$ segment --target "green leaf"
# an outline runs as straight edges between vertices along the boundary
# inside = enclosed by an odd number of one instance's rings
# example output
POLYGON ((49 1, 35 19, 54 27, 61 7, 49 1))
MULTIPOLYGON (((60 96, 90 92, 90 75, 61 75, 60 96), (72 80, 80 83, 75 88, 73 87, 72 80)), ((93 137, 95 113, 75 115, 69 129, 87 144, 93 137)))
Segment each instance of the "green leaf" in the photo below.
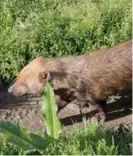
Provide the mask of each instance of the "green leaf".
POLYGON ((45 152, 44 151, 46 147, 49 143, 49 142, 50 141, 46 140, 40 136, 36 135, 37 134, 30 133, 25 129, 21 128, 18 124, 9 122, 5 122, 1 121, 0 124, 0 133, 3 133, 5 138, 6 138, 7 142, 17 146, 22 149, 26 152, 34 151, 36 150, 41 151, 45 152))
POLYGON ((50 84, 48 82, 45 88, 44 97, 44 101, 41 109, 43 118, 46 124, 46 131, 49 136, 55 139, 58 139, 61 132, 61 125, 59 120, 58 119, 57 114, 57 110, 58 110, 57 106, 55 102, 53 89, 52 88, 50 84))

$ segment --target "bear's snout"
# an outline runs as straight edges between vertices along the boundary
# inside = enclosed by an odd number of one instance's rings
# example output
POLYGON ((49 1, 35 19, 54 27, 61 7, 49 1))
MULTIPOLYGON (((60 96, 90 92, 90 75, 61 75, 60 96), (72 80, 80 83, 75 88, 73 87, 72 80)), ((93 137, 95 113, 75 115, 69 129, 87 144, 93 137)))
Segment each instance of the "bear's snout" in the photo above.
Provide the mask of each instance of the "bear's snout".
POLYGON ((9 93, 16 96, 20 96, 26 94, 28 90, 28 86, 23 84, 19 85, 16 85, 14 84, 8 88, 8 93, 9 93))

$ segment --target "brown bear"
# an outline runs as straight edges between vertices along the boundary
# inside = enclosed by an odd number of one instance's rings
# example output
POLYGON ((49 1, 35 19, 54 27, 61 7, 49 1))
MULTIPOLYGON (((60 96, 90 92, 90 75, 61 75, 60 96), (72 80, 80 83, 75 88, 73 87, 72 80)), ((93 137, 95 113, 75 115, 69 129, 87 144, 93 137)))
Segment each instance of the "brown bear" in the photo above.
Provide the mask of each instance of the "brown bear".
MULTIPOLYGON (((26 94, 38 94, 42 93, 47 82, 50 82, 54 89, 55 93, 57 97, 57 103, 59 107, 63 107, 69 102, 77 98, 80 102, 91 103, 96 106, 102 101, 106 101, 108 97, 112 95, 124 93, 132 90, 132 40, 123 43, 118 45, 112 48, 104 49, 99 50, 91 53, 78 56, 65 57, 57 58, 47 58, 47 59, 42 56, 36 58, 22 69, 22 70, 18 76, 15 83, 8 89, 9 93, 14 95, 19 96, 26 94)), ((99 111, 102 111, 101 107, 98 107, 99 111)))

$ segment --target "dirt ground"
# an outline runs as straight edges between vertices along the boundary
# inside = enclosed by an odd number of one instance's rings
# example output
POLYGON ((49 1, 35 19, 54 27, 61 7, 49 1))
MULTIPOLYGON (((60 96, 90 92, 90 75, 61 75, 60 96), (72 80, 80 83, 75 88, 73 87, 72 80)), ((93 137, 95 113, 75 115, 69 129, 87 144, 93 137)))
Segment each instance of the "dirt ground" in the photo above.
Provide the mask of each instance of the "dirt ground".
MULTIPOLYGON (((42 98, 40 97, 30 96, 16 97, 9 95, 7 91, 2 91, 1 89, 0 94, 0 120, 4 120, 13 121, 20 123, 23 127, 27 128, 32 132, 36 131, 40 131, 44 130, 44 126, 41 120, 40 113, 40 107, 42 103, 42 98)), ((112 127, 116 128, 120 125, 122 124, 131 126, 132 122, 132 96, 133 95, 129 94, 125 96, 113 96, 108 99, 106 106, 107 121, 102 124, 108 127, 112 127)), ((86 119, 91 119, 92 121, 96 121, 95 115, 96 116, 97 112, 90 107, 87 107, 83 108, 82 112, 82 116, 80 113, 79 108, 76 103, 71 103, 66 106, 66 107, 59 111, 58 116, 64 126, 64 129, 68 131, 74 128, 82 128, 83 126, 83 116, 86 116, 86 119)))

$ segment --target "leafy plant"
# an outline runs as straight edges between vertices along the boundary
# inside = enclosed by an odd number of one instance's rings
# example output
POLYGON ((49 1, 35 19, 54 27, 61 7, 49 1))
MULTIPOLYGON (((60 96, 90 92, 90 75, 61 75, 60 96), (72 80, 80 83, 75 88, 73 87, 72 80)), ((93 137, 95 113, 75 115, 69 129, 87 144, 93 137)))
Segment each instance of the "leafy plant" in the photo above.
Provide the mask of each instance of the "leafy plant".
POLYGON ((131 0, 72 0, 74 1, 66 0, 26 0, 22 1, 12 0, 1 0, 0 3, 0 68, 0 77, 10 80, 15 77, 23 66, 37 55, 43 55, 46 57, 56 57, 70 55, 76 55, 84 53, 88 53, 94 50, 101 48, 110 47, 115 45, 121 42, 123 42, 132 38, 132 4, 131 0))
POLYGON ((44 153, 48 144, 54 139, 58 139, 59 135, 60 135, 61 129, 60 123, 57 117, 57 106, 55 103, 54 97, 54 93, 52 88, 49 83, 48 85, 47 83, 45 90, 44 97, 44 101, 42 105, 41 114, 42 112, 42 117, 46 124, 46 131, 44 135, 45 136, 41 136, 33 133, 27 132, 29 131, 23 128, 19 125, 15 123, 3 121, 0 122, 0 133, 4 134, 4 136, 7 142, 16 146, 17 146, 26 152, 36 151, 36 150, 41 152, 44 153))
MULTIPOLYGON (((77 127, 73 126, 72 130, 68 132, 68 130, 66 135, 64 134, 60 136, 60 139, 52 141, 47 147, 47 149, 45 152, 46 155, 132 155, 132 131, 131 127, 128 126, 128 130, 126 126, 126 132, 125 129, 125 124, 122 129, 106 128, 102 126, 97 125, 87 121, 87 125, 85 122, 85 128, 83 129, 77 129, 77 127)), ((15 147, 7 144, 4 146, 0 147, 0 155, 24 155, 25 153, 17 147, 15 147)), ((38 153, 36 152, 29 152, 31 153, 27 153, 27 155, 38 155, 38 153)))
POLYGON ((0 122, 0 132, 3 133, 7 142, 19 147, 22 149, 24 150, 22 151, 29 152, 37 150, 40 151, 44 151, 46 145, 47 146, 48 144, 48 140, 46 140, 42 137, 38 135, 31 133, 30 133, 25 129, 24 129, 17 124, 9 122, 0 122))
POLYGON ((42 110, 41 108, 43 118, 46 124, 46 131, 49 136, 55 139, 58 139, 61 132, 61 126, 60 122, 57 117, 57 108, 58 110, 56 103, 55 104, 54 94, 53 90, 49 83, 48 82, 45 89, 44 98, 44 102, 42 106, 42 110))

